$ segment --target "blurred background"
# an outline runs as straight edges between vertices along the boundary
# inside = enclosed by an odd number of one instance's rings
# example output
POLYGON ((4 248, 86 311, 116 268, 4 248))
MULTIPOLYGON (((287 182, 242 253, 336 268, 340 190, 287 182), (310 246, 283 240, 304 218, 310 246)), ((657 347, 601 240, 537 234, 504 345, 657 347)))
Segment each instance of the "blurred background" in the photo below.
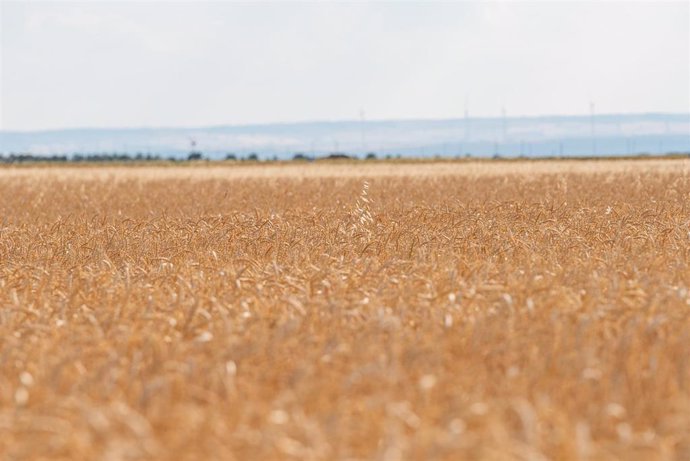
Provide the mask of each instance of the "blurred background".
POLYGON ((0 153, 5 159, 22 155, 75 157, 93 155, 183 159, 195 154, 207 159, 256 158, 261 160, 307 158, 339 154, 360 157, 521 157, 690 153, 690 2, 657 2, 261 3, 203 2, 1 2, 0 117, 0 153))

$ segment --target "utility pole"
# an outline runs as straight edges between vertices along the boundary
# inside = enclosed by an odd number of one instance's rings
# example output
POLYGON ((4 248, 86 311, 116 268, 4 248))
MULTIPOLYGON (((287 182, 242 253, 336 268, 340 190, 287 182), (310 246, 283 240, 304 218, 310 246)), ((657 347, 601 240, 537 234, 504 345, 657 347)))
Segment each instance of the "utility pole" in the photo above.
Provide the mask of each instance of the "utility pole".
POLYGON ((502 121, 502 142, 506 144, 507 138, 507 118, 505 104, 504 104, 501 109, 502 121))
POLYGON ((364 156, 365 155, 366 155, 365 130, 365 114, 364 109, 360 109, 359 116, 360 114, 360 126, 361 144, 361 148, 364 156))
POLYGON ((593 155, 597 155, 596 131, 595 128, 595 106, 594 102, 590 102, 590 119, 591 131, 592 151, 593 155))
POLYGON ((470 127, 469 114, 468 101, 468 97, 466 94, 464 104, 464 131, 462 143, 460 145, 460 154, 463 154, 462 150, 465 149, 468 154, 471 149, 470 142, 470 127))

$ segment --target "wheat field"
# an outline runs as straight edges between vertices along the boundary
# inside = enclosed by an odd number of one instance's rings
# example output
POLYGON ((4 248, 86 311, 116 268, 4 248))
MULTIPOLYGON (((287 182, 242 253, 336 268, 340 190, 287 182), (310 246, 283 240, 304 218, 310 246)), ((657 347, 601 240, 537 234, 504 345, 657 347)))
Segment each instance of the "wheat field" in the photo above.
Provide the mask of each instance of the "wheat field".
POLYGON ((561 161, 240 165, 157 166, 7 167, 0 170, 0 460, 681 460, 690 458, 690 160, 641 160, 637 161, 561 161))

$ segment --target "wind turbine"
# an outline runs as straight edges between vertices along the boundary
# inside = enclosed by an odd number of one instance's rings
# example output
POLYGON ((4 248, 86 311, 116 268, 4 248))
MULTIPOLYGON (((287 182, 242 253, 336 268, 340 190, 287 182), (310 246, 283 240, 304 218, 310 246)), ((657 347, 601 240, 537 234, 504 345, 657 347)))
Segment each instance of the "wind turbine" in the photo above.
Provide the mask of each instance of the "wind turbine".
POLYGON ((190 152, 187 159, 192 160, 197 159, 197 160, 201 158, 201 153, 196 150, 197 143, 195 139, 191 137, 189 137, 190 145, 190 152))

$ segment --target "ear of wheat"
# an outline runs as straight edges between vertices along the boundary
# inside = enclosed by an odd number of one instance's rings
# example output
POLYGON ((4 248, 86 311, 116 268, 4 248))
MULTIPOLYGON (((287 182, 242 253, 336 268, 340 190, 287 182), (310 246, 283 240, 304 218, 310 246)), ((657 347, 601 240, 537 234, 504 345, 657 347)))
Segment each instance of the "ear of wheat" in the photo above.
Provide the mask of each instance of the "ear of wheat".
POLYGON ((372 201, 368 194, 369 190, 369 182, 365 180, 363 183, 362 190, 355 204, 354 215, 355 221, 353 225, 353 230, 356 232, 369 232, 369 226, 373 224, 374 221, 370 209, 370 204, 372 201))

